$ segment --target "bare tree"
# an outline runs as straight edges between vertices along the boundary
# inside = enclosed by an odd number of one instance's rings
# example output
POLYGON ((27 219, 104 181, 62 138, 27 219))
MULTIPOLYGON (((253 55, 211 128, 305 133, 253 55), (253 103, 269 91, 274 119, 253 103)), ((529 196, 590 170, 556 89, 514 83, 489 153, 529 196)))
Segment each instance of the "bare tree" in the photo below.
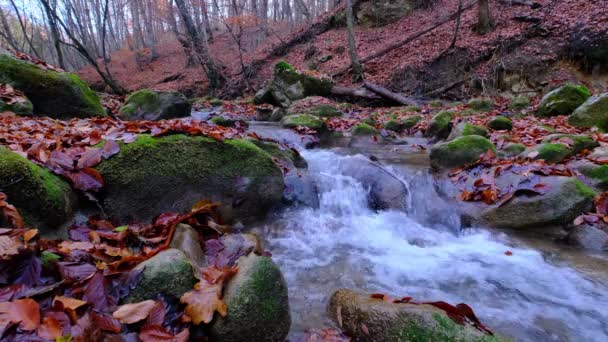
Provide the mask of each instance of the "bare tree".
POLYGON ((479 12, 478 21, 476 28, 477 32, 481 34, 485 34, 490 31, 493 25, 492 17, 491 16, 489 6, 489 0, 478 0, 478 8, 479 12))
POLYGON ((354 82, 357 82, 363 80, 363 70, 357 54, 356 47, 356 43, 354 33, 354 25, 353 4, 353 0, 346 0, 346 11, 347 23, 348 41, 348 45, 352 68, 352 78, 354 82))

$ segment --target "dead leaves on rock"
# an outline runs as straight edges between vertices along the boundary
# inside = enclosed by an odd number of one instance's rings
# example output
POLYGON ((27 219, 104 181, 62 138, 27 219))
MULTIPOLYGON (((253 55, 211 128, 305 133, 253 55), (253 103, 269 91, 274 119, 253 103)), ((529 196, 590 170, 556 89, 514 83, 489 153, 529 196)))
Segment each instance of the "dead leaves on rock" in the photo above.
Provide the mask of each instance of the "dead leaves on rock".
POLYGON ((220 269, 214 266, 211 266, 203 271, 203 279, 195 285, 194 290, 188 292, 181 297, 180 301, 187 305, 185 309, 185 314, 191 319, 193 323, 197 325, 201 323, 210 323, 216 311, 224 318, 227 313, 227 305, 222 299, 222 291, 225 283, 239 270, 235 267, 224 267, 220 269))

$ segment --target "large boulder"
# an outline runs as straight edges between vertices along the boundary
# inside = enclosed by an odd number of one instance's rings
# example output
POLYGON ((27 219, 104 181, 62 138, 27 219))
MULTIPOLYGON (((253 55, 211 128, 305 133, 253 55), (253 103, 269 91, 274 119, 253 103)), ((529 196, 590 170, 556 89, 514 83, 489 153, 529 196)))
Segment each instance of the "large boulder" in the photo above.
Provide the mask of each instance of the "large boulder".
POLYGON ((434 116, 429 123, 427 128, 425 132, 425 136, 431 138, 438 139, 444 139, 448 137, 452 128, 451 122, 454 116, 454 113, 446 111, 441 111, 434 116))
POLYGON ((290 329, 291 321, 288 298, 288 290, 280 269, 269 257, 261 256, 252 253, 247 256, 239 258, 237 262, 238 272, 229 282, 224 291, 224 300, 228 307, 226 317, 217 316, 210 326, 211 340, 227 342, 234 342, 246 340, 254 342, 263 341, 284 341, 290 329))
POLYGON ((281 125, 286 128, 306 127, 318 131, 325 131, 327 127, 324 121, 318 117, 306 114, 302 114, 300 115, 289 115, 284 117, 281 121, 281 125))
POLYGON ((364 26, 371 27, 378 27, 393 23, 412 12, 414 8, 411 0, 378 0, 376 1, 365 1, 361 2, 355 6, 355 13, 358 23, 364 26))
POLYGON ((498 116, 488 121, 487 126, 489 128, 493 130, 502 130, 511 131, 513 127, 513 122, 508 117, 502 116, 498 116))
MULTIPOLYGON (((494 205, 482 211, 479 215, 479 222, 491 227, 513 229, 550 229, 555 226, 563 226, 569 224, 578 216, 591 208, 595 192, 573 177, 552 176, 542 178, 542 182, 548 188, 545 194, 532 194, 528 192, 521 192, 503 206, 494 205)), ((520 181, 518 177, 513 177, 513 185, 517 186, 520 181)))
POLYGON ((316 116, 325 117, 335 117, 343 115, 337 108, 336 104, 332 101, 322 97, 318 96, 311 96, 297 101, 293 102, 287 110, 287 115, 304 114, 308 114, 316 116))
POLYGON ((581 225, 573 228, 567 235, 566 240, 569 244, 576 246, 589 251, 600 252, 608 251, 608 231, 604 225, 602 228, 589 225, 581 225))
POLYGON ((10 151, 4 147, 0 147, 0 190, 8 196, 8 202, 15 206, 28 226, 40 229, 43 235, 54 235, 58 232, 58 228, 71 218, 77 204, 76 196, 72 191, 69 184, 46 169, 35 164, 16 153, 10 151))
POLYGON ((32 63, 17 59, 7 52, 0 51, 0 83, 9 84, 16 89, 24 93, 32 103, 34 115, 61 118, 107 116, 97 96, 77 75, 70 73, 44 69, 32 63))
POLYGON ((382 299, 344 289, 337 291, 331 296, 328 308, 329 314, 332 319, 338 326, 356 341, 367 342, 374 342, 381 341, 385 342, 416 341, 422 342, 433 341, 453 341, 457 342, 474 341, 481 342, 502 341, 497 337, 485 334, 468 323, 461 325, 454 322, 444 310, 430 304, 396 303, 386 301, 382 299))
POLYGON ((578 107, 586 101, 591 95, 590 91, 584 86, 571 84, 567 84, 548 93, 542 98, 538 108, 537 115, 542 117, 546 117, 560 115, 569 115, 578 107))
POLYGON ((172 248, 160 252, 149 259, 138 264, 134 269, 136 271, 142 271, 141 277, 135 286, 123 300, 124 303, 135 303, 147 300, 156 300, 160 294, 168 294, 173 296, 179 298, 185 293, 192 290, 194 286, 198 281, 194 274, 194 269, 189 259, 182 251, 172 248))
POLYGON ((191 105, 187 98, 182 94, 178 92, 162 92, 145 89, 133 93, 127 97, 125 104, 119 111, 119 116, 125 120, 149 120, 153 121, 158 120, 185 117, 190 116, 191 112, 191 105))
POLYGON ((569 124, 577 127, 588 128, 596 126, 605 132, 608 131, 608 93, 605 93, 597 95, 591 97, 575 110, 568 119, 569 124))
POLYGON ((33 105, 29 99, 21 92, 13 88, 9 85, 0 84, 0 113, 7 112, 12 112, 18 115, 25 116, 33 114, 33 105))
POLYGON ((451 141, 437 144, 432 147, 430 153, 430 159, 432 168, 436 170, 449 169, 455 168, 471 164, 479 160, 481 155, 489 151, 496 153, 495 146, 487 139, 481 136, 475 135, 469 135, 457 138, 451 141))
POLYGON ((283 61, 276 63, 274 70, 273 77, 269 85, 256 93, 254 100, 254 104, 270 103, 287 109, 293 102, 309 96, 325 96, 329 95, 333 86, 333 80, 326 78, 321 78, 307 74, 297 72, 292 66, 283 61))
POLYGON ((187 211, 198 201, 207 199, 221 204, 220 209, 223 218, 228 221, 237 219, 246 221, 263 216, 267 211, 281 200, 284 184, 281 171, 268 154, 247 140, 231 139, 220 142, 210 138, 173 135, 157 138, 146 135, 140 135, 135 142, 122 146, 119 154, 98 164, 97 169, 102 175, 105 183, 103 191, 103 206, 107 214, 121 222, 146 221, 161 213, 169 211, 187 211))
POLYGON ((484 127, 475 125, 465 122, 461 122, 453 128, 450 134, 446 140, 451 141, 455 139, 463 136, 474 135, 482 136, 488 138, 489 134, 488 130, 484 127))

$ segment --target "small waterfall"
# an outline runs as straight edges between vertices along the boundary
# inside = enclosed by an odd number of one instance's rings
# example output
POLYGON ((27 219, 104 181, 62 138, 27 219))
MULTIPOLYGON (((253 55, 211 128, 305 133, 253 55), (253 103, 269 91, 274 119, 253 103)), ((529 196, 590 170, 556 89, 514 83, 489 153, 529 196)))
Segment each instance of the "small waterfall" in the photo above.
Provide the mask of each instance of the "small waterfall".
POLYGON ((320 207, 316 209, 305 207, 288 208, 277 214, 260 229, 274 260, 281 266, 289 286, 294 332, 329 325, 324 309, 328 298, 334 290, 344 287, 365 292, 380 292, 401 296, 411 296, 420 301, 444 300, 455 304, 464 302, 472 306, 480 318, 496 331, 523 341, 608 341, 608 290, 606 286, 588 279, 574 269, 547 262, 537 250, 515 246, 506 236, 481 229, 470 229, 460 232, 458 217, 450 207, 434 194, 431 177, 422 171, 411 172, 397 166, 390 170, 409 184, 411 201, 409 213, 395 210, 375 211, 368 208, 367 196, 369 190, 355 179, 344 175, 343 161, 353 156, 345 156, 329 151, 314 150, 302 152, 320 192, 320 207))

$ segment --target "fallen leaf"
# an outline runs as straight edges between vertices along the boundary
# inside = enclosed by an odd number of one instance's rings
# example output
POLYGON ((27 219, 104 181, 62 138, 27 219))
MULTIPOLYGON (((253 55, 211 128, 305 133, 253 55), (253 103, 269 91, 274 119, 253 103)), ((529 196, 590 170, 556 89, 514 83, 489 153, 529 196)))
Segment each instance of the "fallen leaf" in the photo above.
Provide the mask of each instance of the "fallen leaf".
POLYGON ((27 331, 36 330, 40 324, 40 309, 38 303, 32 299, 27 299, 22 299, 11 302, 6 302, 0 303, 0 328, 5 329, 10 323, 20 323, 20 328, 27 331))
POLYGON ((147 300, 142 302, 122 305, 111 315, 119 321, 124 324, 132 324, 146 319, 155 306, 156 302, 152 300, 147 300))

